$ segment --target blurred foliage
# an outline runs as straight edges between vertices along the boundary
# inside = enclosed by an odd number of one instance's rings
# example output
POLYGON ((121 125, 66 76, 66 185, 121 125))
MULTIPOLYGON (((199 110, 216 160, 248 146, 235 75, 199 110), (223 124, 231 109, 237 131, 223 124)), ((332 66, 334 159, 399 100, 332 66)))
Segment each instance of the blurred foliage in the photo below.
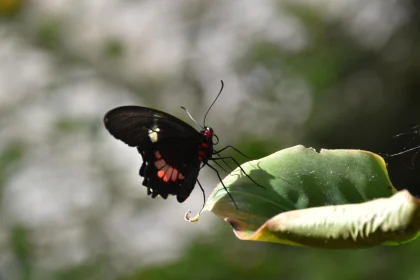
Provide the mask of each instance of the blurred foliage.
POLYGON ((6 186, 7 182, 18 168, 19 163, 20 163, 25 152, 24 146, 18 142, 14 143, 11 143, 4 148, 1 152, 0 157, 0 204, 2 200, 2 192, 4 187, 6 186))
POLYGON ((5 17, 12 18, 18 14, 18 13, 21 9, 24 3, 24 1, 22 0, 1 0, 0 3, 0 17, 5 17))
POLYGON ((334 279, 352 280, 359 279, 417 279, 420 275, 415 258, 411 257, 420 249, 419 242, 392 248, 380 247, 368 250, 344 251, 311 250, 293 247, 268 245, 249 242, 244 243, 236 240, 232 237, 228 238, 229 234, 225 229, 219 236, 210 242, 203 242, 200 237, 190 243, 182 258, 173 261, 165 265, 156 265, 140 269, 135 273, 130 273, 118 280, 163 279, 173 280, 178 279, 245 279, 287 279, 302 280, 311 279, 315 280, 334 279), (401 266, 397 269, 394 267, 397 263, 401 266))
MULTIPOLYGON (((241 50, 234 50, 233 64, 222 78, 239 77, 251 94, 238 102, 239 106, 228 116, 219 115, 219 126, 247 127, 235 136, 228 135, 234 145, 249 157, 258 158, 285 147, 300 144, 331 149, 336 148, 355 148, 390 154, 419 145, 419 129, 410 129, 420 122, 420 51, 420 5, 414 1, 398 1, 408 11, 403 22, 388 39, 374 46, 366 46, 351 31, 345 13, 339 17, 328 18, 322 11, 305 6, 277 1, 280 18, 285 11, 301 25, 308 43, 304 47, 292 50, 256 31, 252 40, 241 40, 241 50), (293 117, 304 112, 283 104, 279 95, 290 88, 281 86, 289 80, 302 82, 307 90, 307 97, 312 103, 309 115, 300 123, 293 122, 293 117), (252 115, 260 103, 271 105, 272 110, 261 110, 252 115), (266 128, 264 133, 254 132, 260 128, 266 128), (250 113, 252 117, 245 120, 245 113, 250 113), (291 111, 290 116, 282 113, 287 110, 291 111), (395 138, 400 132, 408 132, 395 138), (287 107, 274 107, 279 104, 287 107)), ((54 264, 54 254, 50 265, 40 262, 37 258, 50 250, 38 240, 45 235, 44 241, 58 237, 47 226, 37 235, 31 227, 13 221, 6 224, 0 217, 0 225, 7 234, 0 236, 0 265, 8 268, 0 273, 1 280, 11 275, 23 280, 76 279, 84 280, 101 279, 137 280, 150 279, 318 279, 420 279, 417 256, 420 249, 420 242, 416 241, 400 247, 378 248, 356 251, 322 251, 240 241, 235 238, 228 223, 206 229, 214 233, 213 237, 194 236, 176 259, 161 263, 147 263, 132 257, 131 263, 140 263, 137 268, 119 263, 120 256, 107 248, 111 234, 106 226, 100 226, 100 219, 112 215, 112 208, 134 202, 137 212, 162 202, 134 200, 134 194, 122 194, 123 180, 110 158, 93 149, 84 149, 71 142, 80 134, 88 140, 97 141, 92 145, 100 146, 102 119, 84 115, 78 111, 78 117, 54 116, 52 129, 41 149, 26 146, 26 142, 17 140, 3 142, 0 153, 0 199, 4 194, 5 188, 27 155, 39 152, 37 159, 40 163, 46 162, 48 153, 55 154, 63 147, 72 148, 63 158, 82 157, 90 153, 96 182, 112 194, 109 204, 101 204, 98 209, 83 208, 78 215, 89 219, 78 221, 60 221, 72 229, 78 224, 86 223, 90 228, 81 238, 84 242, 80 246, 94 252, 87 260, 64 267, 54 264)), ((204 80, 214 78, 206 68, 193 63, 203 54, 196 51, 209 29, 220 23, 219 32, 225 28, 223 9, 226 3, 203 1, 181 5, 180 9, 171 11, 171 15, 181 15, 181 25, 186 28, 184 53, 180 53, 182 64, 175 72, 157 73, 153 71, 129 74, 114 65, 128 59, 130 53, 142 53, 143 49, 134 49, 118 35, 110 35, 95 47, 82 43, 78 45, 72 41, 74 31, 66 24, 74 15, 85 11, 79 5, 76 11, 59 13, 54 17, 43 16, 38 24, 31 21, 31 8, 23 9, 23 1, 0 0, 0 16, 15 21, 10 33, 21 33, 26 48, 30 44, 52 57, 56 65, 51 74, 55 80, 49 90, 66 89, 67 85, 75 85, 73 90, 89 76, 101 80, 101 90, 115 91, 112 104, 132 102, 166 110, 176 102, 189 102, 192 111, 203 112, 210 102, 203 93, 207 91, 204 80), (219 5, 223 6, 217 18, 207 13, 219 5), (85 72, 68 73, 68 65, 83 68, 85 72), (209 77, 199 76, 203 73, 209 73, 209 77)), ((391 179, 396 189, 407 189, 414 195, 420 196, 420 158, 415 151, 396 157, 386 158, 391 179)), ((2 130, 8 125, 13 129, 15 113, 26 104, 36 104, 41 98, 30 98, 20 100, 15 107, 5 106, 0 109, 2 130)), ((64 115, 67 100, 57 102, 47 89, 40 111, 52 107, 64 115)), ((215 56, 203 58, 215 64, 219 63, 219 52, 215 49, 215 56)), ((163 55, 173 49, 165 40, 163 49, 156 49, 163 55)), ((143 243, 149 243, 149 237, 139 230, 138 237, 143 243)), ((228 154, 243 162, 247 160, 231 150, 228 154)), ((97 102, 89 109, 103 108, 110 105, 97 102)), ((171 26, 166 26, 165 37, 171 38, 171 26)), ((77 169, 73 177, 82 181, 81 171, 77 169)), ((148 66, 157 62, 144 57, 148 66)), ((132 5, 137 1, 123 1, 123 5, 132 5)), ((146 219, 150 227, 157 221, 146 219)), ((67 95, 76 95, 78 91, 69 91, 67 95)), ((83 104, 73 105, 82 111, 83 104)), ((25 133, 25 141, 33 136, 25 133)), ((225 127, 226 134, 234 130, 225 127)), ((195 232, 195 227, 191 226, 188 231, 195 232)), ((32 93, 33 87, 24 90, 32 93)), ((50 174, 57 178, 61 174, 50 174)))
POLYGON ((105 46, 103 52, 104 59, 116 59, 121 58, 124 54, 124 46, 120 40, 111 38, 105 43, 105 46))
POLYGON ((46 48, 55 49, 59 48, 62 43, 62 39, 63 33, 60 22, 59 20, 55 20, 49 19, 51 20, 47 20, 40 24, 37 28, 37 32, 36 37, 38 41, 38 42, 41 46, 46 48))
POLYGON ((33 246, 30 241, 31 235, 28 229, 22 226, 16 226, 12 228, 11 237, 9 243, 11 247, 11 250, 18 263, 18 270, 20 271, 21 275, 20 279, 27 280, 31 279, 32 266, 34 265, 33 246))

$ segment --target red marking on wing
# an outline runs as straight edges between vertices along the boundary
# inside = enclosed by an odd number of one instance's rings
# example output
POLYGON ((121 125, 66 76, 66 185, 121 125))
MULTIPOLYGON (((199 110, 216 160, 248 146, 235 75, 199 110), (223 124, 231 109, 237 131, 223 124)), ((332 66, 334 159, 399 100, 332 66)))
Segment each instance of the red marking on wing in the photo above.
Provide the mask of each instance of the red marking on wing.
POLYGON ((175 169, 173 169, 173 171, 170 179, 171 179, 172 182, 176 182, 177 179, 179 174, 179 171, 175 169))
POLYGON ((172 175, 174 169, 173 168, 169 166, 163 178, 164 183, 165 182, 167 182, 171 179, 170 178, 172 175))
POLYGON ((166 165, 166 162, 162 159, 157 160, 154 164, 158 170, 159 169, 160 169, 166 165))
POLYGON ((157 172, 157 176, 160 178, 163 178, 165 174, 166 173, 162 170, 160 170, 157 172))
POLYGON ((165 160, 161 157, 161 154, 157 151, 156 150, 155 155, 158 160, 154 162, 155 167, 158 169, 157 176, 158 178, 162 179, 165 183, 170 181, 175 182, 178 180, 184 180, 185 178, 177 169, 167 164, 165 160))

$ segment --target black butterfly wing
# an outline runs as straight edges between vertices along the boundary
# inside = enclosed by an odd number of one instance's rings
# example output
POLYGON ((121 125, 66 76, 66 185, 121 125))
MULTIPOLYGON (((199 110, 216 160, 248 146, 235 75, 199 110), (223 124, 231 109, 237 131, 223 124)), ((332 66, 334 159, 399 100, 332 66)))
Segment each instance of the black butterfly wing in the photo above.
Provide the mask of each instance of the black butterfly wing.
POLYGON ((148 192, 153 198, 159 195, 166 199, 169 194, 176 195, 179 202, 185 201, 194 188, 198 175, 200 163, 198 159, 198 148, 200 144, 202 136, 196 130, 186 123, 169 114, 154 109, 137 106, 124 106, 113 109, 104 116, 104 122, 105 126, 111 135, 131 146, 136 146, 143 159, 143 163, 140 169, 140 175, 144 178, 143 185, 148 188, 148 192), (164 176, 160 170, 165 170, 164 176))
POLYGON ((193 138, 200 139, 200 134, 193 127, 179 119, 169 114, 155 109, 138 106, 122 106, 111 110, 105 115, 104 120, 105 126, 111 135, 130 146, 137 147, 148 146, 152 141, 157 142, 163 139, 177 137, 193 138))
POLYGON ((151 148, 145 148, 139 147, 137 148, 143 159, 143 164, 140 170, 140 175, 144 177, 143 186, 144 184, 150 191, 153 198, 158 194, 164 198, 167 198, 168 194, 177 195, 177 199, 180 203, 186 200, 194 188, 199 172, 200 162, 197 157, 198 153, 198 147, 199 143, 193 138, 175 138, 165 138, 153 144, 151 148), (166 172, 163 174, 159 174, 159 171, 166 172))

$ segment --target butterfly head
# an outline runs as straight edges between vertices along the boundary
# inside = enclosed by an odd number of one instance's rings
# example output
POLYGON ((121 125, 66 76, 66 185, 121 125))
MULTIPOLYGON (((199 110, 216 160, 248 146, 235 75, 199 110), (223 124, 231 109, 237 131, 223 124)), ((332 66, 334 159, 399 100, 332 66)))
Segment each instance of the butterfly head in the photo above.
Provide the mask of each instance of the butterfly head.
POLYGON ((204 127, 204 129, 200 132, 204 137, 204 141, 209 143, 216 144, 219 142, 217 135, 216 135, 211 127, 204 127), (215 142, 214 140, 213 142, 213 138, 217 141, 215 142))
POLYGON ((214 132, 212 128, 210 127, 204 127, 204 128, 201 132, 201 133, 204 137, 206 141, 211 140, 214 135, 214 132))

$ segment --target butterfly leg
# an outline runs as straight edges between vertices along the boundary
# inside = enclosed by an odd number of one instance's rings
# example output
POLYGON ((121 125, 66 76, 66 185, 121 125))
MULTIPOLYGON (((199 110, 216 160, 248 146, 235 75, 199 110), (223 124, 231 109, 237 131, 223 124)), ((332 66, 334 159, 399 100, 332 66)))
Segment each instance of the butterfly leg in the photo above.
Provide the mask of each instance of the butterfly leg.
POLYGON ((205 205, 206 199, 205 192, 201 184, 197 178, 197 182, 202 192, 203 196, 203 202, 204 200, 203 205, 201 209, 200 212, 202 211, 205 205))
POLYGON ((245 176, 249 178, 252 182, 260 187, 265 188, 265 187, 261 185, 254 180, 246 173, 238 162, 232 157, 220 157, 218 158, 212 158, 211 160, 215 161, 220 160, 229 159, 233 161, 245 175, 245 176))
MULTIPOLYGON (((198 217, 203 210, 205 206, 206 200, 205 192, 201 184, 198 179, 196 181, 198 184, 203 194, 203 203, 202 207, 199 212, 195 217, 198 217)), ((188 214, 187 213, 186 220, 188 221, 192 221, 188 218, 188 214)), ((189 210, 188 213, 191 213, 189 210)))
POLYGON ((216 161, 214 161, 215 164, 225 172, 229 174, 229 173, 233 171, 233 170, 223 159, 223 163, 231 170, 230 172, 223 167, 223 166, 216 161))
POLYGON ((223 181, 217 169, 210 165, 211 164, 206 163, 207 167, 208 166, 215 171, 218 177, 220 182, 225 190, 228 194, 230 198, 234 204, 236 209, 238 210, 238 207, 232 196, 228 190, 227 189, 223 182, 223 181))
POLYGON ((219 150, 215 150, 214 149, 213 154, 218 154, 224 151, 229 148, 233 149, 235 151, 246 158, 250 160, 252 160, 251 158, 244 154, 236 148, 230 145, 227 146, 219 150))

